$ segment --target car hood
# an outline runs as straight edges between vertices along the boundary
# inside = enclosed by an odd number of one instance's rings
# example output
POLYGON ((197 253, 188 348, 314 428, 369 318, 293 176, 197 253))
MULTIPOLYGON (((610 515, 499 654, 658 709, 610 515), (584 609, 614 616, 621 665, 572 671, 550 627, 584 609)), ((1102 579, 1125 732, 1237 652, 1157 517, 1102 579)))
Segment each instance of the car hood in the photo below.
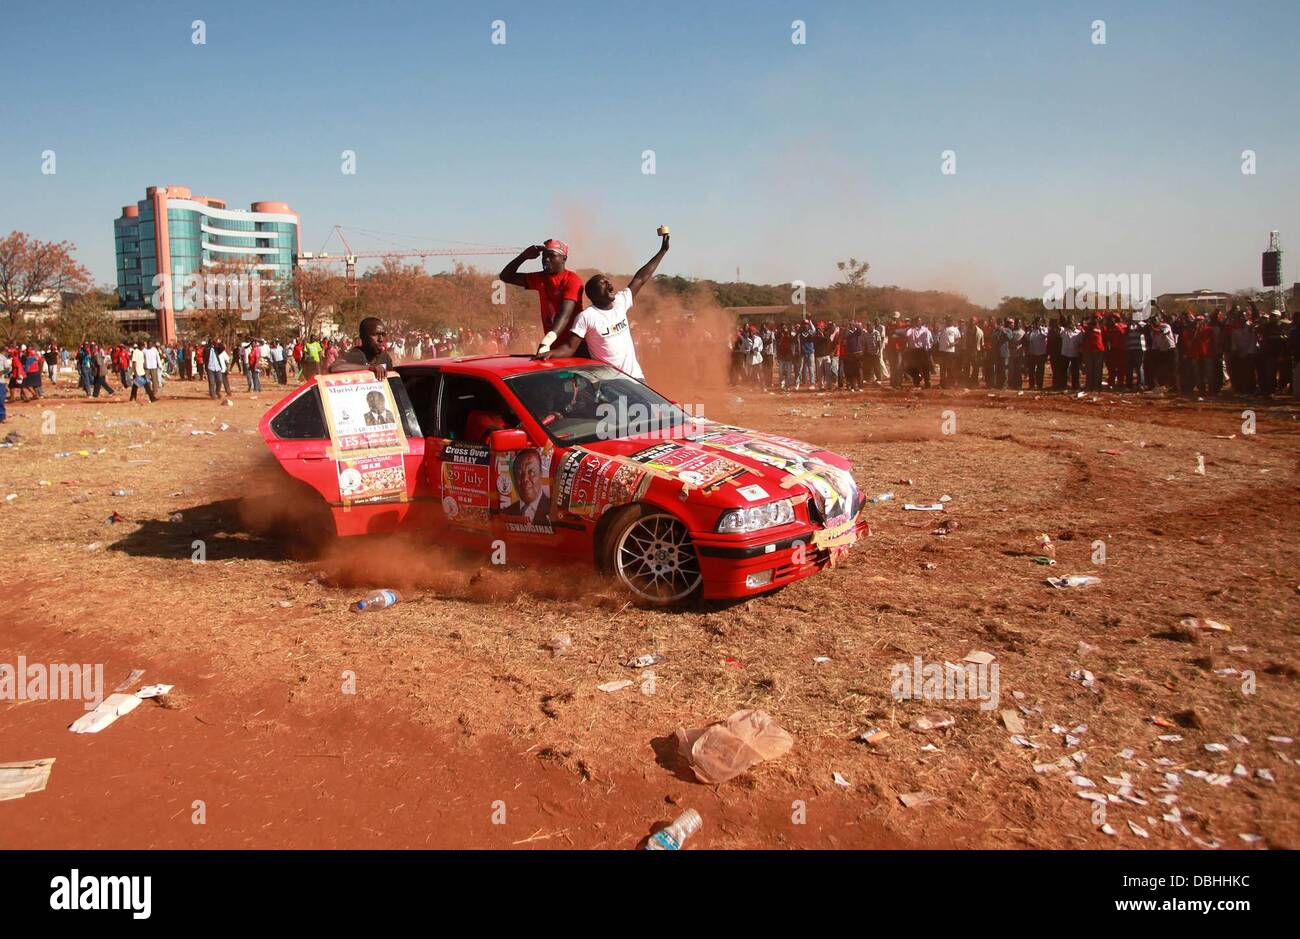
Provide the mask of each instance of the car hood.
POLYGON ((797 439, 734 426, 702 421, 672 430, 586 444, 572 449, 616 458, 629 465, 642 465, 665 484, 677 486, 686 499, 724 509, 760 504, 782 497, 807 497, 813 509, 812 518, 828 527, 851 518, 862 504, 850 462, 840 455, 797 439))

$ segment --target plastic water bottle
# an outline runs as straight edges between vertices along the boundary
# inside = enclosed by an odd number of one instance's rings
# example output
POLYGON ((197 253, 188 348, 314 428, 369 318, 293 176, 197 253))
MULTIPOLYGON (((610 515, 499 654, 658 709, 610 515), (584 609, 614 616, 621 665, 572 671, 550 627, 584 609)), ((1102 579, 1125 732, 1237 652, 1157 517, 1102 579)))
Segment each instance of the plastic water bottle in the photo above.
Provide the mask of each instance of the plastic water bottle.
POLYGON ((351 609, 355 612, 369 612, 381 610, 396 604, 400 601, 401 597, 396 591, 388 589, 380 589, 372 592, 352 605, 351 609))
POLYGON ((872 503, 879 503, 892 500, 896 497, 893 492, 885 492, 871 498, 872 503))
POLYGON ((653 834, 649 839, 646 846, 646 850, 680 850, 685 841, 702 827, 702 818, 695 809, 687 809, 668 827, 653 834))

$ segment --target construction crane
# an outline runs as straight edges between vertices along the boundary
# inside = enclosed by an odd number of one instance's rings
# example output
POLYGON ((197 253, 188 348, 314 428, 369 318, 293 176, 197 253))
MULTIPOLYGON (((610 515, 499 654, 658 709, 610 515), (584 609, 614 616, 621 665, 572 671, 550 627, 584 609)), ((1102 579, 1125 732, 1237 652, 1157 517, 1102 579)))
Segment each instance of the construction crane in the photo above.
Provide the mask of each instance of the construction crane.
MULTIPOLYGON (((464 256, 515 255, 524 249, 519 247, 484 245, 465 243, 453 248, 413 248, 401 247, 380 251, 353 251, 341 226, 335 225, 318 252, 301 252, 296 257, 297 264, 330 263, 342 262, 345 266, 345 280, 355 294, 357 290, 356 271, 358 259, 381 259, 393 257, 417 257, 422 259, 437 256, 464 256), (346 253, 332 254, 322 249, 336 233, 346 253)), ((387 233, 374 232, 375 236, 387 233)))

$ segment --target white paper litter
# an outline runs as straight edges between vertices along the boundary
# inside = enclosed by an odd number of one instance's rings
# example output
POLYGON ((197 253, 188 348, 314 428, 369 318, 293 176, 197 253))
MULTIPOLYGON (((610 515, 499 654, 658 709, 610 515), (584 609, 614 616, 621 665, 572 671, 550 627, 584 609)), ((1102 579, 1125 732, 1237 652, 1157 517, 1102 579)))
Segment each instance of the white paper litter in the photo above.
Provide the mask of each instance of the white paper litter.
POLYGON ((43 791, 47 784, 54 758, 0 764, 0 801, 12 800, 22 798, 29 794, 43 791))
POLYGON ((69 726, 69 730, 78 734, 99 732, 113 723, 120 717, 132 711, 142 703, 141 699, 135 695, 118 693, 109 696, 96 708, 80 717, 69 726))

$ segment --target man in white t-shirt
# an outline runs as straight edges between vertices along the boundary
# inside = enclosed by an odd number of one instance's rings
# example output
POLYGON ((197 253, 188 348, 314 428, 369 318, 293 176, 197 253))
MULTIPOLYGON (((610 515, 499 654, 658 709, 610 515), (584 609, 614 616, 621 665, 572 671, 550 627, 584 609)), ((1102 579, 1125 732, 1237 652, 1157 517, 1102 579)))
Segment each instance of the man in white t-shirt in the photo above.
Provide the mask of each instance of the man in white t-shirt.
POLYGON ((669 247, 669 235, 664 234, 660 249, 633 277, 626 288, 617 292, 605 274, 596 274, 586 282, 585 291, 592 305, 576 315, 571 325, 571 334, 553 348, 548 357, 572 356, 584 339, 593 358, 618 368, 637 380, 644 381, 644 376, 636 356, 627 313, 641 287, 651 279, 669 247))

